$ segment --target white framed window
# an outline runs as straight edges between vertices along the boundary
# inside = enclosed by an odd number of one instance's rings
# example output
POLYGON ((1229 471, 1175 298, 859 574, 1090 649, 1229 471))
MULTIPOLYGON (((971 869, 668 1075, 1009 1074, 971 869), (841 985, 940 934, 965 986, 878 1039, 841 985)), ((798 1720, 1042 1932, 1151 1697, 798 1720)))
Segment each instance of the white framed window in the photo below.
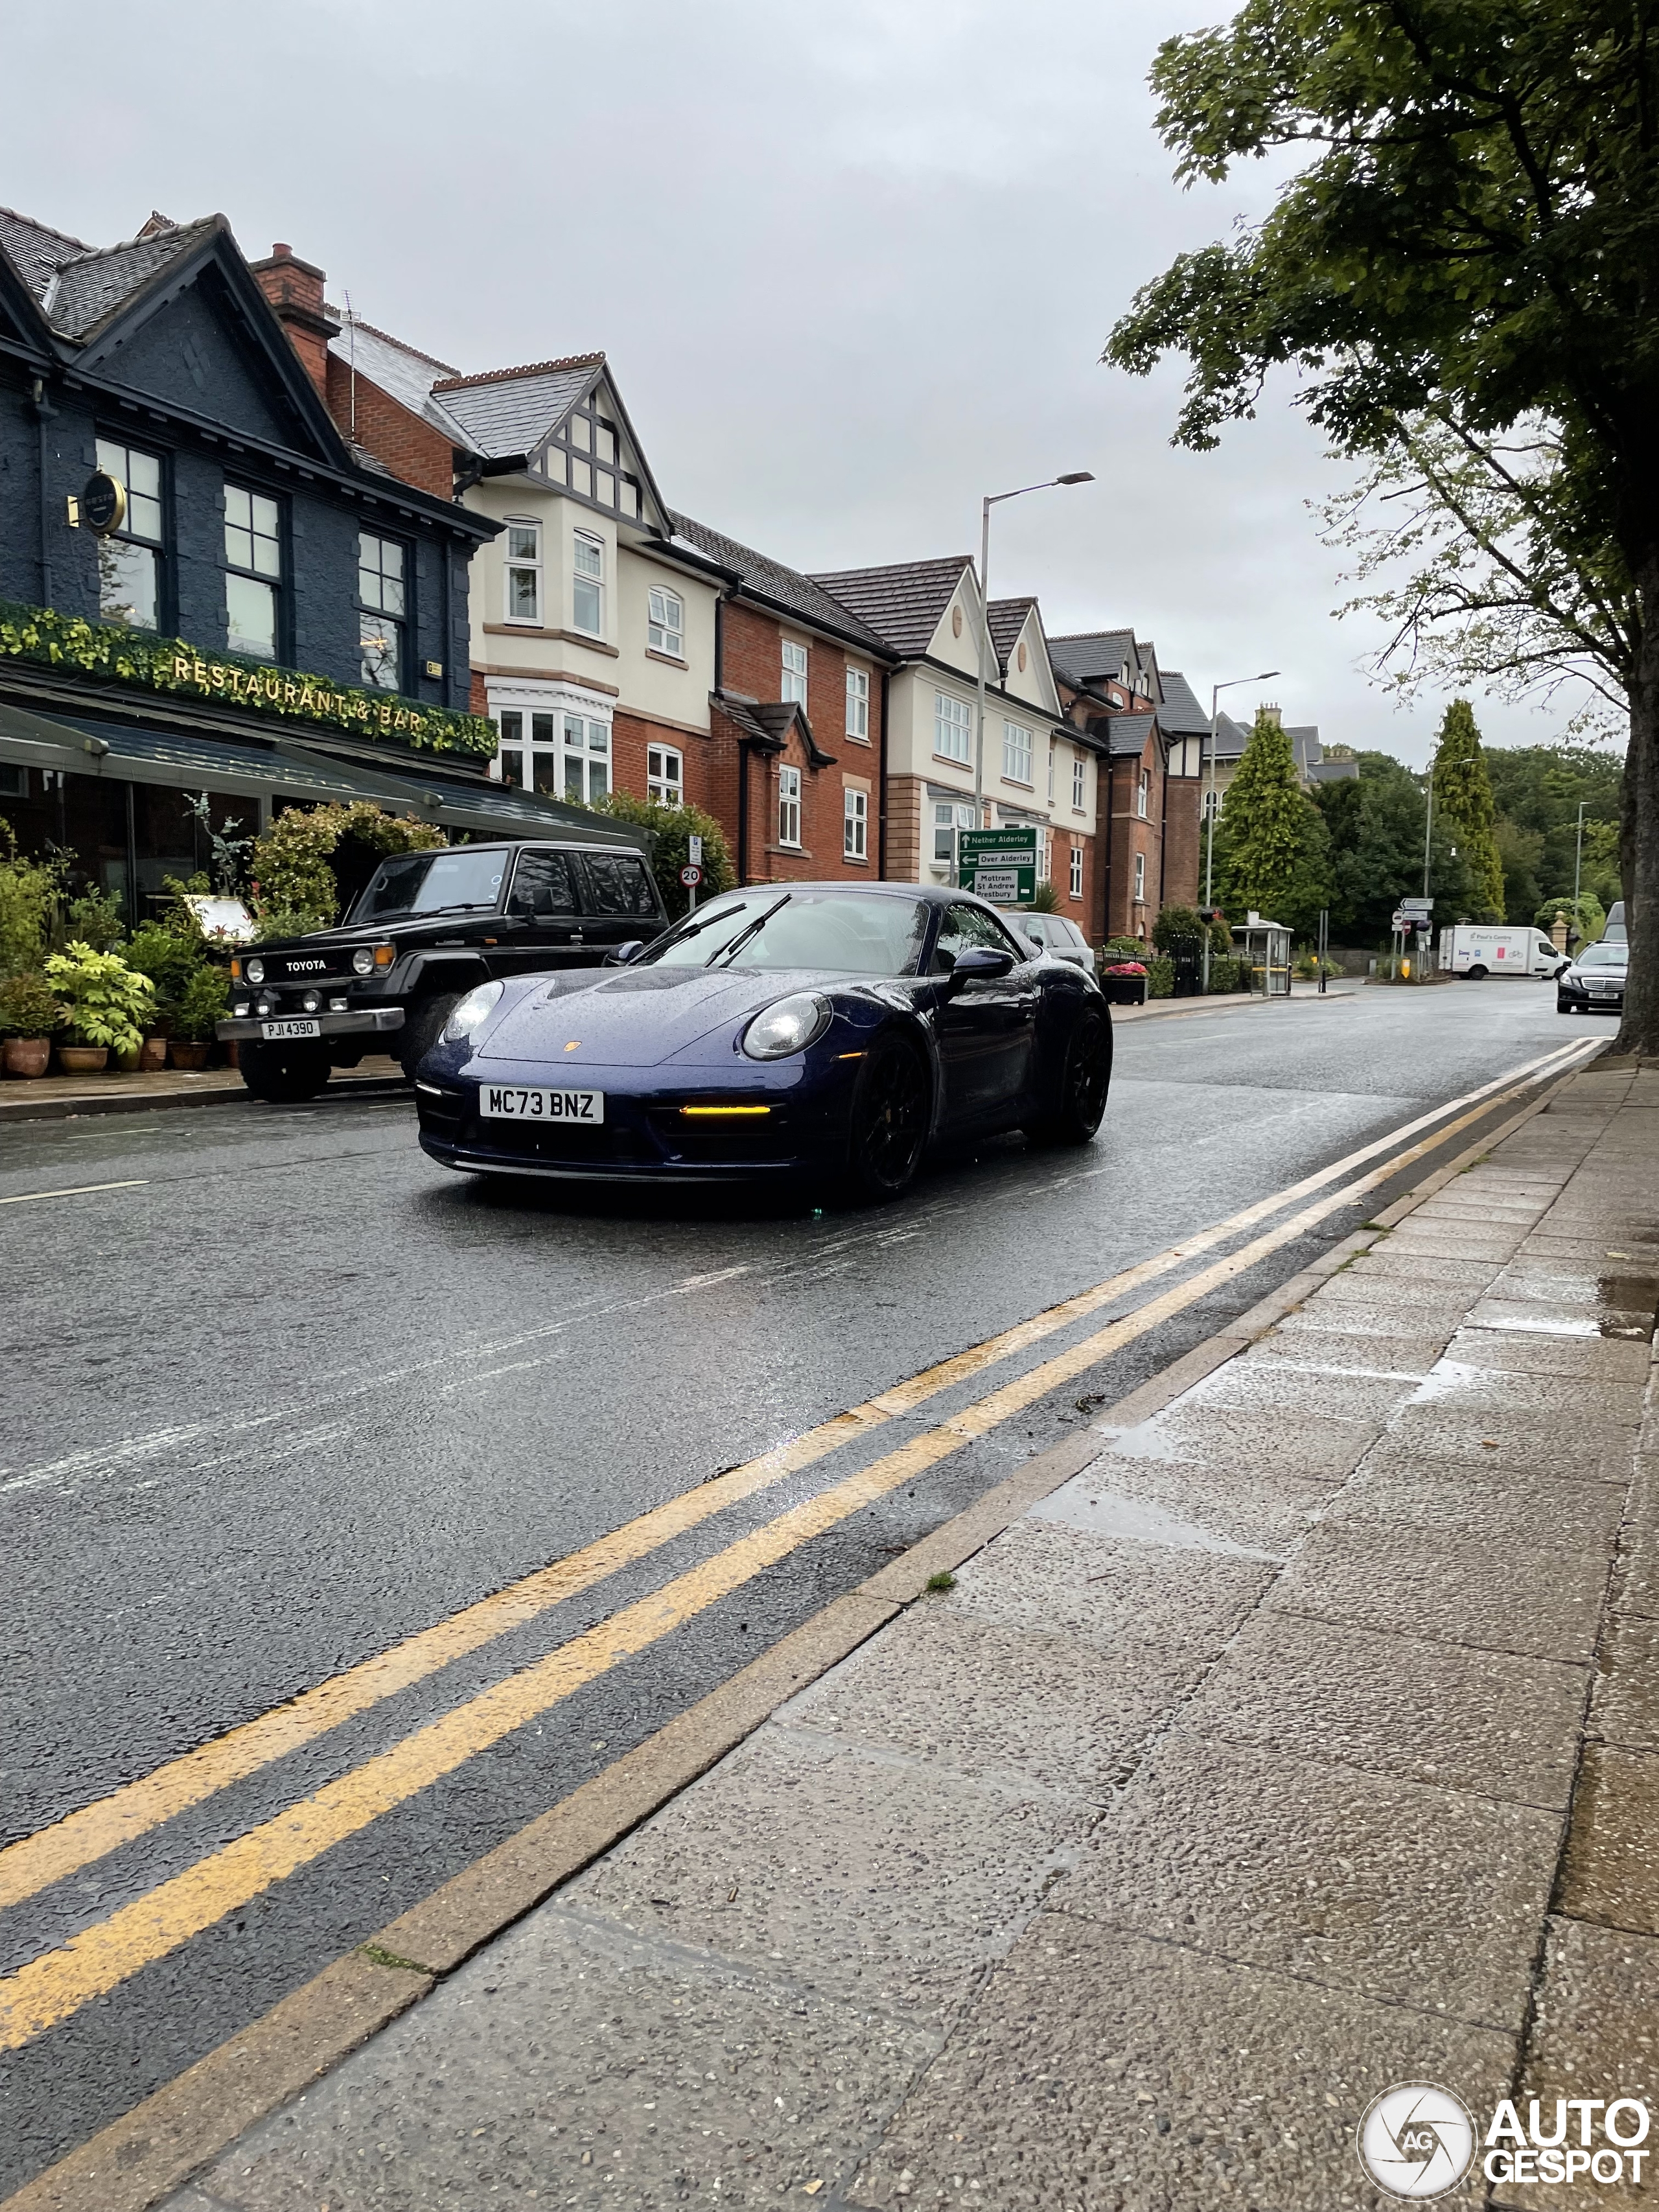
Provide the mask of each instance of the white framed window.
POLYGON ((1212 820, 1219 814, 1221 794, 1214 789, 1206 788, 1203 794, 1202 809, 1206 820, 1212 820))
POLYGON ((846 672, 846 735, 866 743, 869 739, 869 692, 870 680, 868 672, 848 665, 846 672))
POLYGON ((933 860, 936 864, 951 865, 956 859, 956 836, 958 830, 973 829, 975 825, 974 807, 970 805, 935 802, 933 808, 933 860))
POLYGON ((1073 900, 1080 900, 1083 895, 1084 854, 1082 845, 1074 842, 1071 848, 1069 867, 1069 895, 1073 900))
POLYGON ((968 703, 943 692, 935 691, 935 753, 943 757, 964 764, 971 758, 971 708, 968 703))
POLYGON ((1004 721, 1003 774, 1005 779, 1029 786, 1032 779, 1032 732, 1025 726, 1004 721))
POLYGON ((1056 749, 1051 741, 1048 750, 1047 776, 1047 797, 1051 806, 1054 799, 1055 786, 1055 768, 1056 749))
POLYGON ((807 702, 808 650, 805 646, 791 641, 783 641, 781 646, 781 699, 785 702, 796 702, 805 706, 807 702))
POLYGON ((562 716, 562 785, 565 798, 592 805, 608 794, 611 779, 611 730, 607 723, 567 713, 562 716))
POLYGON ((604 542, 587 532, 578 531, 574 533, 573 553, 573 626, 592 635, 601 635, 604 626, 604 542))
POLYGON ((682 753, 677 749, 662 745, 652 745, 647 748, 647 799, 666 805, 678 806, 684 803, 684 762, 682 753))
POLYGON ((844 791, 844 859, 861 862, 867 860, 868 795, 866 791, 848 787, 844 791))
POLYGON ((1136 793, 1136 814, 1139 818, 1145 819, 1148 817, 1151 776, 1148 769, 1142 768, 1139 774, 1136 793))
POLYGON ((782 846, 799 848, 801 842, 801 771, 796 768, 784 765, 778 771, 778 842, 782 846))
POLYGON ((160 457, 100 437, 95 447, 97 467, 121 484, 126 497, 120 527, 97 540, 100 619, 150 631, 160 629, 162 606, 161 573, 166 552, 161 464, 160 457))
POLYGON ((283 573, 280 509, 276 501, 228 483, 224 491, 224 532, 228 650, 269 661, 277 659, 278 590, 283 573))
POLYGON ((542 617, 542 533, 539 523, 508 519, 507 525, 504 621, 510 623, 540 624, 542 617))
POLYGON ((1137 853, 1134 857, 1133 880, 1133 899, 1136 903, 1145 903, 1146 855, 1142 853, 1137 853))
POLYGON ((1086 765, 1084 756, 1073 755, 1072 768, 1072 805, 1074 811, 1085 811, 1086 788, 1086 765))
POLYGON ((676 658, 684 658, 684 605, 679 594, 655 585, 648 589, 647 642, 652 649, 676 658))

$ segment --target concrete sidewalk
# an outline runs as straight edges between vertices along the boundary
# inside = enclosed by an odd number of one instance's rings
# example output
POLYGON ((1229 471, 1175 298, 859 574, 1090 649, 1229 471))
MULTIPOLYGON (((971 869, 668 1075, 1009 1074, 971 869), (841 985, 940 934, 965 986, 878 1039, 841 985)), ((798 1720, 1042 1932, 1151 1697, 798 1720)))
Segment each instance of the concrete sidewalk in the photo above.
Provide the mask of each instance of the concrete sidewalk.
MULTIPOLYGON (((0 1087, 0 1122, 59 1118, 237 1103, 258 1103, 236 1068, 222 1067, 198 1072, 168 1069, 141 1073, 112 1072, 93 1076, 55 1076, 5 1081, 0 1087)), ((399 1063, 384 1054, 366 1057, 356 1068, 336 1070, 324 1096, 374 1092, 404 1085, 399 1063)))
MULTIPOLYGON (((1376 1233, 1264 1334, 1223 1338, 1115 1410, 1094 1460, 787 1705, 718 1765, 171 2201, 174 2212, 354 2212, 522 2202, 570 2207, 966 2205, 1085 2212, 1327 2212, 1392 2203, 1362 2174, 1354 2132, 1371 2098, 1396 2082, 1442 2084, 1486 2124, 1498 2100, 1629 2097, 1659 2102, 1659 1436, 1646 1403, 1659 1265, 1659 1076, 1603 1063, 1387 1234, 1376 1233)), ((1480 2151, 1450 2202, 1570 2211, 1647 2201, 1628 2185, 1487 2185, 1480 2151)))

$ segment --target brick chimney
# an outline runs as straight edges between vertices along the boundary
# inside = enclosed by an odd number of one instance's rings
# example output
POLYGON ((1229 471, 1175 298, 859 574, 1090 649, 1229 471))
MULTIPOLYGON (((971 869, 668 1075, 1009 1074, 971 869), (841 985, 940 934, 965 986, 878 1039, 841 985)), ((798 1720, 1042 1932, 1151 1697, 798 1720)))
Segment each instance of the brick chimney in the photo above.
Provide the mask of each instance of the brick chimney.
POLYGON ((325 312, 324 297, 325 271, 295 257, 289 244, 275 243, 270 258, 249 264, 255 279, 286 331, 319 393, 327 398, 327 344, 340 327, 325 312))

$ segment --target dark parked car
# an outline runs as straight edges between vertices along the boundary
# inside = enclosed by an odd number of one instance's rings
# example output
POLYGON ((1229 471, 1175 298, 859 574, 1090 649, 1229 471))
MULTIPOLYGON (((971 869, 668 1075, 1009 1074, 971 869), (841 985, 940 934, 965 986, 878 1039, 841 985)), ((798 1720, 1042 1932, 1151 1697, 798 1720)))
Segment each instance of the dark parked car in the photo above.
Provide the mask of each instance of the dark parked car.
POLYGON ((338 927, 243 951, 232 963, 230 1017, 216 1026, 220 1040, 238 1042, 244 1082, 262 1098, 289 1101, 311 1097, 326 1084, 334 1066, 356 1066, 367 1051, 390 1050, 410 1074, 462 997, 480 983, 567 969, 595 969, 619 944, 659 933, 667 919, 650 868, 634 848, 538 842, 468 845, 396 854, 383 860, 338 927))
POLYGON ((1622 1014, 1626 988, 1629 949, 1626 942, 1610 942, 1604 939, 1587 946, 1557 975, 1558 1012, 1565 1014, 1578 1012, 1622 1014))
POLYGON ((866 1199, 891 1199, 908 1187, 931 1140, 1022 1127, 1036 1137, 1082 1145, 1096 1133, 1105 1104, 1112 1059, 1109 1016, 1097 985, 1073 967, 1033 953, 990 905, 969 894, 914 885, 805 884, 754 886, 715 900, 651 945, 621 948, 621 969, 600 979, 565 975, 486 982, 457 1006, 416 1077, 421 1144, 434 1159, 459 1170, 639 1182, 803 1178, 842 1183, 866 1199))

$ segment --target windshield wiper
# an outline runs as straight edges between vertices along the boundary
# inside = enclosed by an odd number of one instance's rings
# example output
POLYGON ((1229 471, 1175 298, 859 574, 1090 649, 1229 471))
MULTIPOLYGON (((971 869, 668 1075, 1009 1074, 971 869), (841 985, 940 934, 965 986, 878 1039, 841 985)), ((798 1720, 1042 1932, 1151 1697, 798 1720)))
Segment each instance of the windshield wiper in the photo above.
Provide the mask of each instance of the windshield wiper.
POLYGON ((787 893, 713 956, 708 964, 712 967, 716 960, 723 959, 723 964, 729 968, 738 951, 750 943, 788 900, 787 893))

